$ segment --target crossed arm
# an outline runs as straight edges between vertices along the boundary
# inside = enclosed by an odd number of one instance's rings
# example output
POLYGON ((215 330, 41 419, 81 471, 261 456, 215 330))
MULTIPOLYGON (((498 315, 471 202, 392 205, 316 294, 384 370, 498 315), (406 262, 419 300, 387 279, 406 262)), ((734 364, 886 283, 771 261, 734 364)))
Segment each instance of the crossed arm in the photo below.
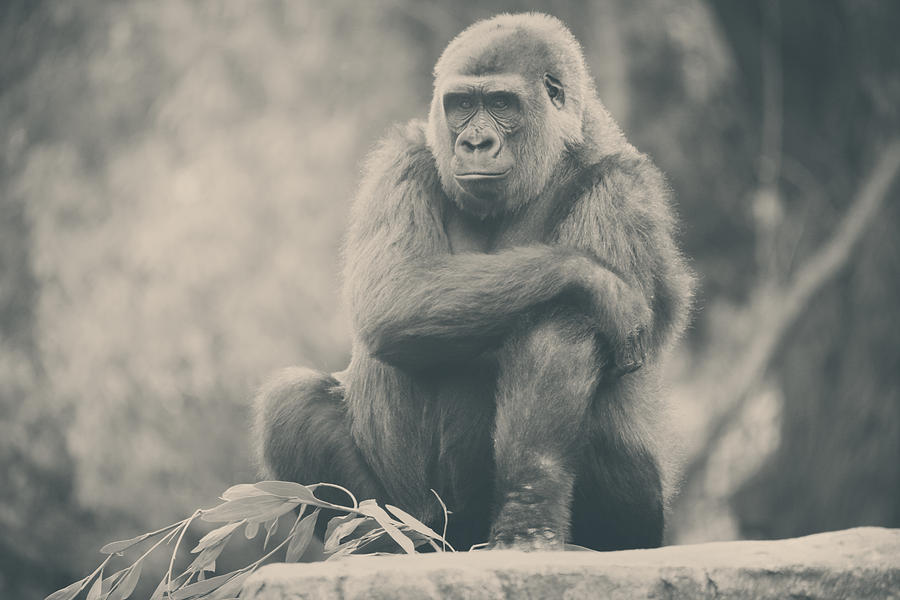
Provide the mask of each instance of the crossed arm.
POLYGON ((451 254, 443 227, 439 183, 429 167, 427 150, 414 148, 400 154, 383 173, 371 173, 355 207, 347 249, 347 287, 356 333, 374 356, 396 366, 417 367, 476 355, 500 342, 525 312, 556 301, 581 303, 597 324, 598 332, 608 340, 616 367, 625 372, 638 368, 665 338, 665 327, 671 327, 671 314, 662 325, 654 316, 653 299, 661 311, 673 312, 673 298, 683 292, 665 284, 664 260, 652 249, 655 233, 617 197, 637 183, 604 165, 604 180, 586 192, 561 228, 560 245, 536 244, 489 254, 475 253, 451 254))
POLYGON ((360 336, 374 355, 390 363, 404 364, 430 362, 430 357, 447 358, 472 356, 498 343, 512 327, 516 318, 532 308, 577 290, 577 283, 591 268, 591 260, 568 249, 546 246, 531 246, 511 249, 497 254, 449 254, 407 259, 394 265, 378 279, 367 283, 368 301, 356 307, 356 325, 360 336))

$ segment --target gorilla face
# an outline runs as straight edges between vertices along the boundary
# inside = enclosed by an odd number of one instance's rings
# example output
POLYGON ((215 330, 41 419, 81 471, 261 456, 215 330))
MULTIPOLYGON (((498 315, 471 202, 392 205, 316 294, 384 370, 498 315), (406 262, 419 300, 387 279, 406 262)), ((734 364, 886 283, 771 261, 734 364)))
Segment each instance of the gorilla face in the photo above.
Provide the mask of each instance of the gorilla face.
POLYGON ((513 176, 516 166, 516 154, 512 148, 513 138, 521 128, 523 117, 521 96, 516 90, 492 77, 460 78, 448 86, 442 98, 442 104, 453 150, 451 168, 455 182, 464 192, 480 200, 486 200, 504 195, 507 181, 513 176))
POLYGON ((513 213, 537 198, 551 179, 567 148, 583 144, 583 109, 587 77, 577 42, 546 17, 537 17, 534 26, 524 26, 515 19, 474 26, 461 34, 448 46, 435 68, 435 85, 426 132, 427 144, 434 157, 444 193, 466 213, 483 218, 513 213), (561 34, 567 37, 561 48, 561 34))
POLYGON ((457 72, 440 80, 432 108, 434 151, 445 189, 467 212, 481 216, 501 214, 511 211, 528 202, 535 192, 542 189, 559 157, 565 138, 552 118, 565 107, 565 91, 559 80, 548 74, 513 71, 474 75, 457 72))

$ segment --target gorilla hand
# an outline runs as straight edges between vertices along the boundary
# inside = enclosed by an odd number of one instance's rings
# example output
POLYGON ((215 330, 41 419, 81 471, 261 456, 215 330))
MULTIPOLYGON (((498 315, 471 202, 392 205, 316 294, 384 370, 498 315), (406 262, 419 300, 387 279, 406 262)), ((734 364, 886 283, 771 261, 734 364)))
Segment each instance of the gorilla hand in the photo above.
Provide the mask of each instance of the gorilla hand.
POLYGON ((646 298, 639 288, 629 285, 617 275, 588 257, 581 256, 576 258, 579 287, 587 294, 589 311, 596 323, 600 337, 604 339, 610 350, 614 375, 619 376, 634 372, 644 364, 649 343, 648 337, 652 323, 653 313, 646 298))

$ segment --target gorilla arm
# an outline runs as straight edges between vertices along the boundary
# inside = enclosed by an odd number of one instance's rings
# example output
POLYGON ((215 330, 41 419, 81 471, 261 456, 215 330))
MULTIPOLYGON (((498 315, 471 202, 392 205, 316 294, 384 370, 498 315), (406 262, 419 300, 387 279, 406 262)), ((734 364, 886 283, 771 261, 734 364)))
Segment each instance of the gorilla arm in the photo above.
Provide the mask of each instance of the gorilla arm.
POLYGON ((346 250, 346 289, 356 332, 373 355, 396 366, 421 366, 472 356, 497 343, 525 310, 552 299, 583 281, 595 267, 585 254, 556 246, 538 245, 514 248, 493 254, 469 253, 452 255, 443 223, 444 197, 432 157, 414 124, 404 136, 393 134, 370 158, 367 174, 354 207, 346 250))
MULTIPOLYGON (((655 230, 611 213, 613 196, 630 195, 627 174, 619 174, 611 163, 588 168, 588 186, 579 193, 572 215, 561 225, 563 235, 568 225, 570 239, 561 239, 562 245, 529 245, 490 254, 451 254, 443 224, 443 196, 432 156, 421 140, 421 133, 412 125, 405 136, 395 134, 372 155, 365 180, 355 205, 347 248, 347 289, 357 334, 374 356, 398 366, 421 367, 477 354, 499 342, 522 313, 571 291, 573 298, 585 296, 602 333, 610 340, 616 366, 626 372, 641 366, 652 316, 645 295, 653 286, 653 266, 644 264, 655 253, 632 245, 644 241, 631 233, 631 229, 655 230), (629 231, 613 237, 608 249, 600 232, 627 226, 629 231), (640 265, 628 262, 626 258, 641 256, 640 265), (604 189, 607 175, 615 189, 604 189)), ((651 205, 651 222, 668 213, 664 203, 658 216, 651 205)), ((646 161, 652 175, 662 176, 646 161)), ((661 234, 651 232, 648 244, 661 234)), ((662 251, 674 247, 670 239, 662 251)))
POLYGON ((605 294, 605 301, 594 298, 590 304, 601 307, 600 328, 610 344, 616 366, 626 372, 638 367, 645 357, 653 358, 683 330, 687 319, 694 282, 693 276, 675 243, 675 220, 671 210, 671 192, 662 174, 647 157, 626 143, 616 153, 608 154, 583 169, 579 178, 582 184, 573 208, 556 230, 559 243, 591 255, 616 277, 593 274, 602 280, 588 287, 592 294, 605 294), (642 313, 642 303, 650 309, 642 313))

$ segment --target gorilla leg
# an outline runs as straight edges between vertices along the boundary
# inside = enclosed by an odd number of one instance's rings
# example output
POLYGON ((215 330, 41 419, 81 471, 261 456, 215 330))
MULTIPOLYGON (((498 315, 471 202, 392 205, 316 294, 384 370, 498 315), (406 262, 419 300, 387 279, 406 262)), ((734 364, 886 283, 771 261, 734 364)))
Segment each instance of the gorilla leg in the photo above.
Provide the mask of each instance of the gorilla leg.
MULTIPOLYGON (((381 496, 381 488, 353 440, 343 400, 343 389, 338 381, 330 375, 303 368, 291 368, 284 371, 263 387, 255 399, 256 415, 255 435, 258 455, 265 474, 272 478, 310 484, 321 482, 333 483, 344 486, 360 498, 373 498, 381 496)), ((332 495, 328 490, 323 490, 323 497, 332 495)), ((343 501, 339 493, 333 497, 337 501, 343 501)))
POLYGON ((577 466, 572 522, 575 543, 599 550, 657 547, 661 544, 663 532, 663 497, 659 465, 651 448, 653 444, 652 423, 654 419, 652 399, 657 386, 650 372, 639 371, 625 377, 600 382, 587 419, 588 441, 577 466))
POLYGON ((577 464, 581 458, 587 436, 583 429, 602 365, 593 331, 578 316, 562 311, 556 311, 536 324, 523 328, 507 340, 498 355, 499 363, 496 427, 494 437, 495 452, 497 513, 491 529, 491 544, 500 547, 512 545, 535 549, 561 547, 568 534, 571 503, 577 464))
MULTIPOLYGON (((574 543, 597 550, 614 550, 657 547, 661 545, 663 532, 663 510, 662 491, 658 465, 652 454, 636 442, 628 440, 614 425, 618 420, 604 417, 592 416, 592 432, 577 470, 573 506, 572 529, 574 543)), ((595 402, 608 402, 601 394, 595 402)))

